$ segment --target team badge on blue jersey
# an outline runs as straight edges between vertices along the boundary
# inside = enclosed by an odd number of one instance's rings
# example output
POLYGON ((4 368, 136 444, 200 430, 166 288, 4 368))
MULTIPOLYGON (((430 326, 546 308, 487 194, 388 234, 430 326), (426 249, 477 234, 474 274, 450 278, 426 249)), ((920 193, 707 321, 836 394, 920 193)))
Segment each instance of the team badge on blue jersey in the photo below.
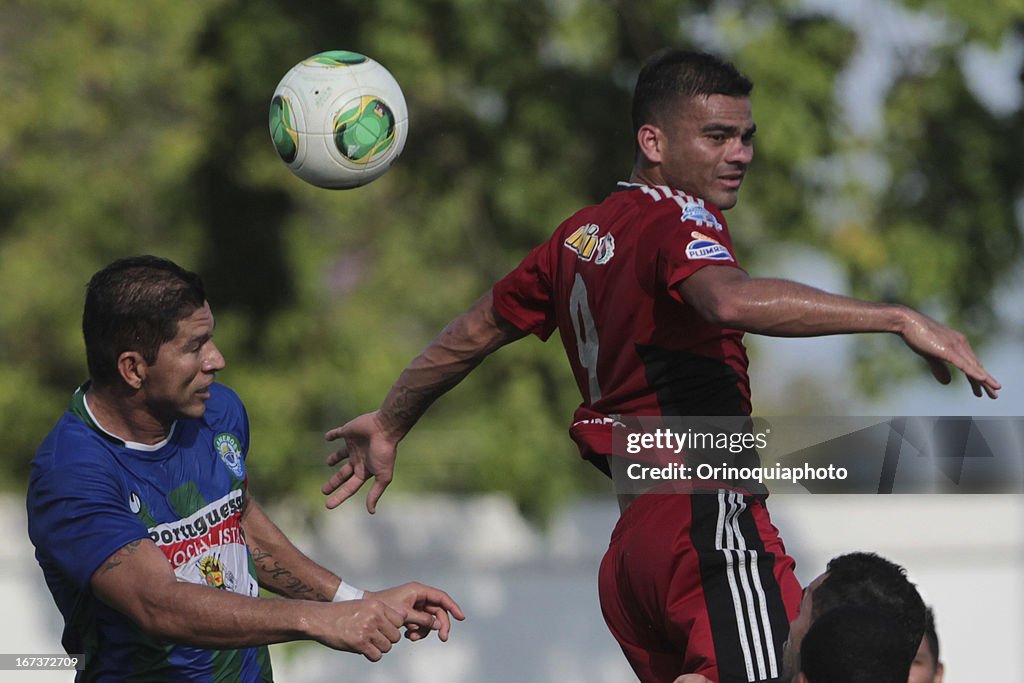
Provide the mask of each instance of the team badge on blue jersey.
POLYGON ((206 556, 197 562, 197 566, 205 584, 212 588, 223 590, 229 589, 225 579, 230 579, 230 573, 226 571, 219 557, 213 556, 206 556))
POLYGON ((712 227, 719 231, 723 231, 723 227, 711 211, 698 204, 694 203, 688 205, 683 208, 680 221, 684 222, 691 221, 696 223, 701 226, 712 227))
POLYGON ((734 260, 728 249, 716 240, 700 232, 694 231, 690 233, 694 239, 686 246, 686 255, 688 259, 695 260, 707 260, 730 261, 734 260))
POLYGON ((223 432, 216 435, 213 442, 214 447, 222 461, 235 476, 241 480, 244 476, 244 463, 242 457, 242 450, 240 442, 236 436, 230 433, 223 432))

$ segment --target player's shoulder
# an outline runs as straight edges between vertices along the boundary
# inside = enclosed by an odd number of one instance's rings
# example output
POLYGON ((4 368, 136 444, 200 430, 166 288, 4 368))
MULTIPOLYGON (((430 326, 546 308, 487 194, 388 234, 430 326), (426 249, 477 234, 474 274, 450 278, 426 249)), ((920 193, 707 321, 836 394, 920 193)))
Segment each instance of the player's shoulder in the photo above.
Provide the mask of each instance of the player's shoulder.
POLYGON ((690 223, 702 228, 712 228, 718 231, 723 231, 727 225, 720 209, 712 203, 681 190, 662 185, 656 186, 631 183, 620 183, 620 187, 629 192, 630 199, 638 205, 643 207, 650 223, 655 223, 667 218, 680 223, 690 223))
POLYGON ((42 475, 53 471, 66 472, 79 468, 94 470, 106 468, 117 464, 113 451, 118 447, 106 439, 72 411, 68 410, 61 417, 44 439, 37 451, 33 460, 34 475, 42 475))
POLYGON ((668 189, 627 182, 619 182, 614 190, 601 201, 581 208, 562 223, 553 235, 552 242, 564 242, 571 248, 578 242, 586 243, 597 242, 598 234, 606 231, 621 232, 623 226, 629 226, 630 233, 645 223, 658 221, 657 216, 664 212, 678 211, 678 207, 672 200, 664 201, 672 195, 668 189))

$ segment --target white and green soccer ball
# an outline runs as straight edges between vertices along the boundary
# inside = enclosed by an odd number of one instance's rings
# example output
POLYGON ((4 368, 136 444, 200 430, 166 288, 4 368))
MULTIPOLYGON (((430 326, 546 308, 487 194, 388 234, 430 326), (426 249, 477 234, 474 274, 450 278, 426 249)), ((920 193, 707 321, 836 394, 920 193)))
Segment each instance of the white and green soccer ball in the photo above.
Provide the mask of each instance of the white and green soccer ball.
POLYGON ((301 62, 288 71, 277 86, 271 102, 269 122, 272 139, 278 155, 296 176, 316 186, 334 189, 351 188, 367 184, 382 175, 398 158, 406 142, 408 126, 407 106, 401 88, 393 76, 379 63, 363 55, 348 51, 329 51, 317 54, 301 62))

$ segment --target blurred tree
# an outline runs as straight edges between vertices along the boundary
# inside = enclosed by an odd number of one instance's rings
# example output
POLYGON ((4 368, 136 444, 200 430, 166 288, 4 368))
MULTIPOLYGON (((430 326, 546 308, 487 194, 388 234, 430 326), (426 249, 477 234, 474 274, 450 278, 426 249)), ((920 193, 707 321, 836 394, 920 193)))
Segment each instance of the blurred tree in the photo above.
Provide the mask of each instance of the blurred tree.
MULTIPOLYGON (((766 243, 796 239, 836 255, 858 293, 939 305, 983 334, 991 330, 992 290, 1021 252, 1011 199, 1021 196, 1021 114, 999 118, 979 105, 958 66, 955 39, 929 48, 935 69, 906 74, 890 97, 890 126, 874 137, 853 136, 835 99, 835 83, 857 47, 857 35, 831 18, 782 0, 741 3, 511 0, 390 0, 386 3, 211 0, 199 4, 154 0, 127 11, 117 0, 7 0, 0 30, 0 121, 0 345, 0 465, 11 483, 24 481, 30 455, 86 372, 78 329, 83 287, 91 273, 116 257, 145 252, 162 254, 204 274, 218 321, 218 340, 229 362, 221 378, 242 393, 253 425, 252 479, 265 495, 296 491, 313 503, 325 475, 323 431, 377 405, 401 368, 453 315, 467 306, 579 205, 600 199, 630 168, 629 95, 638 66, 652 50, 667 44, 708 47, 732 57, 757 82, 758 159, 739 207, 729 216, 755 272, 772 273, 757 257, 766 243), (324 49, 364 51, 387 66, 402 84, 410 107, 410 137, 402 159, 384 178, 356 191, 330 192, 301 183, 277 159, 266 128, 268 100, 278 79, 298 60, 324 49), (857 177, 833 183, 819 166, 854 153, 880 158, 895 181, 879 191, 857 177), (837 220, 817 208, 851 206, 837 220)), ((578 398, 559 345, 525 341, 498 354, 434 408, 403 445, 394 490, 509 491, 536 520, 579 492, 608 488, 597 473, 579 462, 564 430, 578 398)), ((962 0, 934 8, 969 27, 967 39, 994 40, 1014 11, 1006 0, 980 18, 962 0)))

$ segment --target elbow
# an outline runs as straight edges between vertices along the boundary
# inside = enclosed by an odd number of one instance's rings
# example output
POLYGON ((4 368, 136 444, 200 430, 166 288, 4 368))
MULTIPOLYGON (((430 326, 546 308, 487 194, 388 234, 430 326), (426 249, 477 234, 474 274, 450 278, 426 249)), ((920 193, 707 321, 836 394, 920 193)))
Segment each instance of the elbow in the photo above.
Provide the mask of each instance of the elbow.
POLYGON ((719 327, 732 328, 742 328, 743 311, 741 302, 735 297, 723 293, 710 296, 699 309, 700 314, 706 321, 719 327))
POLYGON ((176 641, 179 634, 175 630, 167 608, 153 604, 148 604, 134 611, 131 617, 141 631, 150 636, 161 640, 176 641))
POLYGON ((162 640, 176 642, 185 642, 187 632, 183 632, 181 620, 178 616, 174 598, 163 590, 159 588, 150 592, 130 610, 127 614, 140 630, 149 636, 162 640))

